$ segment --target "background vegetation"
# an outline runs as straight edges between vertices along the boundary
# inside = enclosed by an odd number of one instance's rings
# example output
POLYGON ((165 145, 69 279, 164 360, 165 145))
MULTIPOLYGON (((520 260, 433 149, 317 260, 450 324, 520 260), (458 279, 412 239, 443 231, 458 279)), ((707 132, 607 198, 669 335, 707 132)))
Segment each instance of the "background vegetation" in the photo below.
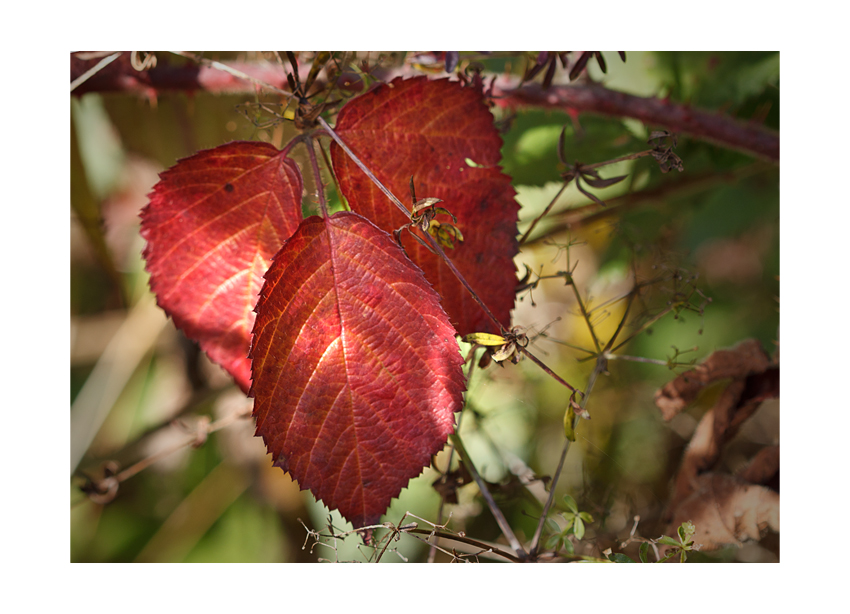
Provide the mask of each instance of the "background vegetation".
MULTIPOLYGON (((73 561, 269 561, 364 560, 368 554, 353 538, 303 550, 309 528, 326 531, 328 511, 271 464, 250 420, 233 416, 250 410, 250 402, 176 330, 155 305, 147 286, 137 216, 160 172, 194 152, 233 140, 265 140, 280 146, 296 133, 290 122, 259 124, 254 93, 165 92, 89 93, 72 97, 71 354, 72 452, 71 511, 71 557, 73 561), (89 497, 79 489, 88 480, 148 458, 157 461, 121 483, 116 494, 89 497), (191 447, 195 424, 206 419, 221 428, 191 447)), ((629 174, 627 181, 593 192, 609 205, 601 209, 571 184, 517 256, 517 268, 547 275, 573 268, 576 286, 594 311, 591 321, 600 336, 611 335, 622 317, 623 303, 605 303, 630 291, 635 273, 646 278, 654 271, 683 270, 682 287, 656 283, 647 296, 643 316, 664 307, 680 290, 690 294, 690 309, 661 319, 620 350, 621 354, 655 361, 611 360, 588 401, 591 421, 582 421, 556 488, 594 518, 575 551, 598 556, 608 548, 637 557, 637 542, 624 547, 639 515, 638 535, 657 538, 664 528, 663 510, 684 449, 701 417, 723 389, 710 386, 694 405, 668 423, 653 402, 654 392, 688 367, 665 367, 667 359, 699 362, 715 351, 754 337, 771 354, 778 352, 779 296, 779 165, 679 134, 677 149, 685 170, 663 174, 650 156, 601 168, 602 177, 629 174)), ((543 481, 523 485, 517 476, 553 474, 563 444, 564 389, 529 362, 474 370, 460 429, 467 448, 493 491, 515 531, 530 537, 537 521, 529 512, 543 481)), ((779 128, 779 53, 628 53, 626 62, 606 51, 607 73, 591 60, 589 77, 622 92, 659 98, 779 128)), ((565 161, 589 164, 644 150, 652 128, 632 119, 527 108, 511 112, 493 109, 504 131, 503 165, 518 191, 522 234, 563 186, 558 148, 563 137, 565 161)), ((534 352, 566 380, 582 388, 594 366, 578 348, 593 344, 570 287, 557 277, 519 294, 513 322, 528 326, 534 352)), ((500 532, 472 483, 457 489, 457 504, 444 504, 432 484, 440 475, 429 468, 395 501, 386 518, 396 524, 407 511, 434 523, 451 515, 451 528, 478 539, 498 541, 500 532)), ((766 401, 723 452, 720 467, 732 474, 761 447, 778 443, 778 401, 766 401)), ((778 535, 770 533, 758 544, 697 554, 697 560, 778 561, 778 535)), ((407 536, 382 561, 427 560, 429 548, 407 536)), ((422 56, 397 54, 382 61, 441 76, 441 63, 422 56)), ((486 71, 524 74, 527 58, 476 57, 486 71)), ((207 58, 253 63, 276 62, 271 54, 206 54, 207 58)), ((309 172, 304 210, 313 214, 309 172)), ((449 458, 444 452, 435 462, 443 470, 449 458)), ((555 82, 567 83, 566 71, 559 70, 555 82)))

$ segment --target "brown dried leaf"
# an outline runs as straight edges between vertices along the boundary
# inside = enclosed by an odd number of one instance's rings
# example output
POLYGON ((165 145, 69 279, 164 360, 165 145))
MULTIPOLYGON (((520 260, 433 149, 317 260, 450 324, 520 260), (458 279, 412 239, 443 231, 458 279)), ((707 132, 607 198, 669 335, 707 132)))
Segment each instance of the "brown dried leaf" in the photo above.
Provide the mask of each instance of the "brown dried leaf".
POLYGON ((759 540, 767 529, 779 532, 779 494, 765 487, 751 484, 731 476, 715 474, 704 474, 698 478, 696 491, 678 506, 666 531, 668 535, 675 534, 677 528, 682 522, 691 521, 696 527, 695 542, 700 544, 703 551, 714 550, 727 545, 741 546, 745 541, 759 540))
POLYGON ((751 416, 765 399, 779 397, 779 369, 775 367, 741 380, 733 380, 722 393, 715 404, 701 419, 684 454, 682 462, 667 509, 671 510, 692 493, 698 476, 715 465, 725 444, 737 433, 742 423, 751 416))
POLYGON ((765 372, 770 365, 770 360, 758 341, 751 339, 743 342, 731 350, 722 350, 714 352, 699 366, 682 374, 655 393, 655 401, 666 421, 671 419, 697 398, 700 391, 707 385, 720 379, 731 378, 742 379, 752 374, 765 372))
POLYGON ((765 484, 773 479, 779 473, 779 445, 767 447, 763 449, 751 460, 749 464, 738 473, 738 477, 747 482, 754 484, 765 484))

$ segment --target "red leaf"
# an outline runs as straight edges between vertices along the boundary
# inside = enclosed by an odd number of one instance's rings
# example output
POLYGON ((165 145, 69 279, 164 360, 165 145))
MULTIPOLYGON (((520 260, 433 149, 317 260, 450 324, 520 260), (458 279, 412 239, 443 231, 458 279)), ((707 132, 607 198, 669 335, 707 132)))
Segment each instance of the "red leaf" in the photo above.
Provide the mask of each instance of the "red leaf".
POLYGON ((185 158, 161 175, 142 214, 141 234, 148 241, 144 253, 150 275, 150 284, 159 304, 189 338, 194 339, 213 361, 225 368, 245 392, 250 388, 250 364, 248 353, 255 314, 253 310, 271 257, 297 228, 301 218, 302 179, 297 166, 274 147, 263 143, 235 142, 185 158))
POLYGON ((262 436, 276 463, 332 508, 336 508, 358 528, 378 521, 393 499, 444 444, 453 429, 453 412, 461 410, 464 381, 455 333, 439 303, 439 297, 390 236, 354 212, 340 212, 328 218, 309 217, 274 258, 259 298, 252 350, 254 410, 258 434, 262 436))
MULTIPOLYGON (((456 216, 464 241, 446 252, 479 296, 506 328, 510 330, 510 314, 515 302, 516 270, 513 259, 517 252, 517 205, 509 177, 499 169, 501 140, 493 124, 493 118, 478 91, 447 80, 428 81, 425 77, 406 80, 397 79, 349 102, 339 113, 336 132, 386 187, 411 209, 409 182, 413 175, 417 199, 435 197, 445 201, 440 204, 456 216), (468 165, 467 158, 478 166, 468 165)), ((461 335, 477 332, 499 332, 442 261, 405 232, 403 242, 406 252, 442 296, 445 309, 461 335)), ((365 175, 334 142, 332 146, 333 165, 342 191, 354 209, 388 232, 398 229, 409 221, 365 175)))

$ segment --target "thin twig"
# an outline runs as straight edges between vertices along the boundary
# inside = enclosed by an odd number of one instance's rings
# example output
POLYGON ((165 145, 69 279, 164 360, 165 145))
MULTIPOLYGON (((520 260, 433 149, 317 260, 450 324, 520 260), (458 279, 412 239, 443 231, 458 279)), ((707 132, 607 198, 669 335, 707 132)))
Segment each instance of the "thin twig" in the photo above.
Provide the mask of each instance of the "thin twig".
MULTIPOLYGON (((466 360, 470 364, 466 376, 467 383, 471 382, 472 375, 473 375, 476 362, 475 355, 478 346, 472 346, 466 360)), ((445 475, 449 474, 451 470, 451 465, 455 451, 454 445, 450 445, 448 456, 446 463, 446 470, 445 475)), ((436 555, 436 548, 439 542, 438 538, 431 546, 428 557, 427 563, 433 563, 436 555)), ((445 500, 442 496, 437 515, 437 522, 441 523, 445 500)), ((455 432, 459 432, 462 420, 465 412, 459 412, 455 427, 455 432)))
POLYGON ((516 556, 493 545, 460 535, 441 531, 430 531, 426 529, 420 529, 416 528, 404 532, 408 533, 421 534, 433 535, 433 536, 475 546, 514 562, 520 563, 526 560, 522 557, 516 556))
MULTIPOLYGON (((439 243, 434 239, 430 233, 425 233, 424 238, 429 244, 432 251, 440 257, 477 304, 499 329, 504 337, 510 332, 496 317, 489 308, 480 298, 446 254, 439 243)), ((333 130, 321 116, 318 121, 329 135, 373 182, 408 218, 411 214, 399 199, 393 195, 359 159, 333 130)), ((517 348, 557 381, 575 393, 576 389, 555 373, 551 369, 524 347, 517 348)))
MULTIPOLYGON (((585 410, 590 393, 599 375, 607 371, 607 354, 624 327, 634 298, 637 292, 637 285, 628 296, 628 303, 617 328, 606 344, 604 350, 600 349, 595 367, 590 376, 580 404, 581 409, 585 410)), ((562 471, 566 456, 569 450, 571 441, 565 437, 564 444, 558 466, 552 477, 549 488, 549 495, 540 518, 529 549, 531 558, 536 556, 546 519, 554 499, 556 485, 562 471)), ((576 429, 582 417, 577 414, 573 420, 572 429, 576 429)), ((594 328, 587 321, 592 333, 594 328)), ((576 288, 577 299, 579 293, 576 288)), ((597 335, 593 334, 595 341, 597 335)))
POLYGON ((571 284, 571 285, 582 315, 588 327, 593 341, 598 353, 602 351, 602 348, 598 339, 594 328, 589 318, 589 315, 581 298, 580 293, 575 283, 571 284))
POLYGON ((625 212, 647 204, 656 206, 672 198, 682 198, 705 191, 720 184, 732 184, 759 173, 776 168, 762 162, 756 162, 725 173, 707 173, 667 182, 657 187, 627 194, 607 200, 607 207, 603 208, 594 202, 554 212, 550 215, 552 222, 540 235, 526 241, 525 245, 533 245, 544 241, 550 237, 566 230, 572 230, 582 226, 587 226, 608 218, 619 217, 625 212))
MULTIPOLYGON (((556 486, 563 468, 566 456, 570 448, 571 440, 565 437, 564 444, 557 468, 551 479, 549 486, 549 496, 545 504, 529 548, 529 556, 533 559, 537 557, 539 545, 546 519, 553 503, 556 490, 556 486)), ((583 397, 580 405, 582 409, 585 409, 590 394, 597 378, 604 370, 604 361, 600 359, 589 377, 587 385, 583 393, 583 397)), ((580 416, 576 415, 572 424, 574 431, 580 419, 580 416)))
POLYGON ((408 219, 412 214, 403 203, 387 188, 383 184, 335 132, 328 124, 323 117, 319 116, 317 120, 327 133, 345 152, 349 157, 366 175, 390 200, 408 219))
POLYGON ((462 440, 458 434, 454 433, 449 437, 464 461, 465 465, 473 477, 498 524, 503 534, 521 559, 527 558, 527 553, 513 532, 510 526, 489 491, 483 478, 480 476, 463 444, 462 440))
POLYGON ((251 417, 251 410, 243 411, 237 411, 212 422, 206 416, 202 416, 190 435, 185 439, 175 445, 150 455, 114 475, 110 475, 100 480, 92 480, 83 488, 96 503, 106 504, 116 496, 119 484, 134 476, 164 458, 186 447, 198 447, 206 442, 208 435, 229 426, 238 420, 251 417))
POLYGON ((528 238, 540 220, 546 216, 568 186, 570 182, 569 181, 565 181, 560 189, 543 211, 539 216, 535 218, 529 227, 518 242, 519 246, 522 246, 528 238))

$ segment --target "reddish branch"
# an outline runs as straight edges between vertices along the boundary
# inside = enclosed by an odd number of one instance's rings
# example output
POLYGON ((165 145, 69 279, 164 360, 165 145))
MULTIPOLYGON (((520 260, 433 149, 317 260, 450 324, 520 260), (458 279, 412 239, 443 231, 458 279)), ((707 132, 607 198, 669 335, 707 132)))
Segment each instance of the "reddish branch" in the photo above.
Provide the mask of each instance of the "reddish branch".
POLYGON ((674 133, 684 134, 728 148, 738 150, 777 163, 779 159, 779 135, 756 124, 740 121, 720 113, 702 110, 663 99, 640 97, 612 90, 596 84, 584 85, 552 86, 544 90, 538 83, 527 83, 517 88, 512 82, 517 80, 500 78, 494 84, 493 94, 499 106, 529 106, 568 109, 602 115, 635 118, 652 127, 662 127, 674 133), (500 85, 500 81, 508 81, 500 85))
MULTIPOLYGON (((153 97, 161 93, 172 91, 188 92, 201 91, 218 94, 254 92, 257 86, 221 70, 207 66, 190 64, 176 65, 161 62, 156 68, 140 71, 132 67, 129 52, 124 54, 76 88, 72 94, 79 95, 91 92, 120 92, 153 97)), ((279 66, 232 61, 227 65, 268 84, 281 89, 288 88, 285 71, 279 66)), ((98 59, 82 60, 71 54, 71 78, 72 82, 99 61, 98 59)))
MULTIPOLYGON (((721 113, 703 110, 661 99, 640 97, 612 90, 596 84, 550 86, 547 90, 537 83, 520 84, 518 77, 503 74, 492 83, 492 94, 497 105, 507 107, 529 106, 559 109, 617 117, 627 117, 637 119, 652 127, 665 129, 746 153, 775 163, 779 163, 779 134, 754 123, 741 121, 721 113)), ((133 68, 127 52, 77 88, 73 93, 79 95, 89 92, 123 92, 151 96, 168 91, 227 93, 254 92, 257 86, 218 69, 203 65, 189 65, 175 66, 162 62, 156 68, 140 71, 133 68)), ((282 66, 232 61, 226 64, 252 77, 277 88, 287 89, 286 72, 282 66)), ((376 70, 372 75, 384 81, 399 75, 412 76, 422 73, 406 65, 398 68, 376 70)), ((71 82, 99 61, 83 60, 71 55, 71 82)), ((350 91, 358 89, 353 75, 347 74, 339 78, 349 82, 339 84, 350 91)), ((304 64, 300 69, 309 72, 309 64, 304 64)))

